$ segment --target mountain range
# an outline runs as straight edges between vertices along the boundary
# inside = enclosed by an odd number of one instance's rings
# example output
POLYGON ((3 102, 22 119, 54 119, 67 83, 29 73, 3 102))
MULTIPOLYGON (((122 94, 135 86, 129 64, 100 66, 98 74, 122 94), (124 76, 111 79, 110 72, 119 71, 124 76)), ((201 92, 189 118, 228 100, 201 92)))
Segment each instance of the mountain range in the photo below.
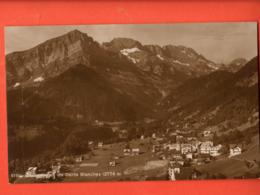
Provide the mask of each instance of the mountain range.
POLYGON ((191 48, 183 46, 167 45, 163 46, 153 45, 144 45, 136 40, 125 38, 116 38, 111 41, 100 44, 85 33, 75 30, 56 38, 48 40, 28 50, 10 53, 6 57, 7 98, 8 108, 8 122, 9 126, 24 124, 28 126, 43 124, 60 118, 67 119, 75 123, 86 123, 90 124, 94 121, 142 121, 146 118, 160 120, 163 127, 185 128, 189 123, 195 129, 216 128, 220 131, 227 128, 240 127, 244 129, 254 126, 258 120, 258 58, 256 57, 248 62, 242 58, 235 59, 228 64, 219 64, 211 61, 191 48))

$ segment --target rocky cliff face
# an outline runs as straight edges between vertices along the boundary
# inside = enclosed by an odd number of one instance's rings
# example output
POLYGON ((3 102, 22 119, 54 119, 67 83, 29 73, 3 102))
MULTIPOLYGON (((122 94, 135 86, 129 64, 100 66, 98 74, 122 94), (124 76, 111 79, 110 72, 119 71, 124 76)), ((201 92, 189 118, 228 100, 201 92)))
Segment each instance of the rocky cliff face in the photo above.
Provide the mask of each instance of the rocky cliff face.
POLYGON ((85 34, 76 30, 60 37, 49 40, 31 49, 25 51, 12 53, 6 56, 7 72, 7 81, 8 85, 13 84, 16 82, 22 82, 31 80, 31 81, 40 76, 45 78, 52 77, 56 76, 63 72, 75 64, 82 63, 86 65, 90 64, 89 54, 94 48, 98 48, 99 46, 97 42, 93 41, 93 39, 85 34))

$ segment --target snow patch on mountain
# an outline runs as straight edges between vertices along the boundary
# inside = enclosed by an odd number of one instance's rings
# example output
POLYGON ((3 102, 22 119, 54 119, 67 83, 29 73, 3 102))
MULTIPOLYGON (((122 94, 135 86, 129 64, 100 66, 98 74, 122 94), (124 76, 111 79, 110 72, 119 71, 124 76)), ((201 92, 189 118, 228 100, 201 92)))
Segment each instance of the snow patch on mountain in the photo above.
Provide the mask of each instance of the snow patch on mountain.
POLYGON ((128 49, 123 49, 119 51, 124 55, 128 56, 129 54, 134 53, 140 51, 140 49, 136 47, 128 49))
POLYGON ((164 60, 164 58, 159 54, 155 55, 161 60, 164 60))
POLYGON ((134 58, 128 55, 130 54, 141 51, 139 48, 135 47, 134 48, 126 49, 124 49, 120 50, 120 53, 126 56, 127 56, 128 59, 135 64, 139 62, 139 60, 134 58))
POLYGON ((212 63, 208 63, 207 66, 215 70, 218 70, 220 68, 216 66, 212 63))
POLYGON ((188 63, 184 63, 177 60, 173 60, 173 62, 178 64, 186 66, 190 66, 190 64, 188 63))
POLYGON ((135 64, 139 62, 139 60, 129 56, 126 57, 135 64))
POLYGON ((44 78, 41 76, 36 78, 32 81, 35 82, 40 82, 44 81, 44 78))

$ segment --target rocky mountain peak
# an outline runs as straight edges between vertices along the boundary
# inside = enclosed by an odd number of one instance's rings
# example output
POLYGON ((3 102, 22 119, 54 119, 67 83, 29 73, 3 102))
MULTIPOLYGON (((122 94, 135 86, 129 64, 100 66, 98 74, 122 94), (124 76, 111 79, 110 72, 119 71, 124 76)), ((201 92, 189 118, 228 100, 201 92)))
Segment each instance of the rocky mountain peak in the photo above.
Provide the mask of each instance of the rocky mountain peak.
POLYGON ((89 64, 89 56, 85 55, 91 50, 98 47, 98 43, 93 40, 94 39, 90 37, 85 33, 83 33, 78 30, 73 30, 63 35, 46 41, 28 50, 17 52, 12 53, 7 55, 6 58, 7 76, 8 74, 7 82, 8 86, 18 82, 28 82, 32 81, 36 78, 41 77, 43 78, 48 77, 52 77, 58 75, 63 72, 68 68, 78 63, 89 64))
POLYGON ((158 45, 145 45, 145 48, 150 52, 155 55, 159 55, 162 56, 163 55, 163 51, 162 47, 161 47, 158 45))
POLYGON ((135 47, 140 49, 143 48, 142 44, 140 42, 130 38, 114 38, 112 41, 103 43, 103 45, 106 49, 111 51, 118 52, 123 49, 126 49, 135 48, 135 47))
POLYGON ((237 58, 233 60, 226 66, 228 66, 227 69, 228 69, 232 72, 236 72, 242 68, 248 61, 246 59, 242 58, 237 58))

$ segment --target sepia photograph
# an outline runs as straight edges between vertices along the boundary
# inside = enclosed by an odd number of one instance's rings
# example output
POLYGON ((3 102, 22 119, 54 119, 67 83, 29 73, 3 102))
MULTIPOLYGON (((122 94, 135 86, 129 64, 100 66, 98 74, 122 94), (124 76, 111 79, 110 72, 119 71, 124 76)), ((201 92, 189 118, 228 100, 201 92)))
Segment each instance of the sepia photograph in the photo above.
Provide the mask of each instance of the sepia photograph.
POLYGON ((5 26, 5 44, 8 152, 9 182, 13 184, 38 183, 102 182, 113 181, 163 181, 227 179, 245 179, 260 178, 259 115, 258 22, 217 22, 215 23, 174 23, 152 24, 108 24, 33 26, 5 26))

